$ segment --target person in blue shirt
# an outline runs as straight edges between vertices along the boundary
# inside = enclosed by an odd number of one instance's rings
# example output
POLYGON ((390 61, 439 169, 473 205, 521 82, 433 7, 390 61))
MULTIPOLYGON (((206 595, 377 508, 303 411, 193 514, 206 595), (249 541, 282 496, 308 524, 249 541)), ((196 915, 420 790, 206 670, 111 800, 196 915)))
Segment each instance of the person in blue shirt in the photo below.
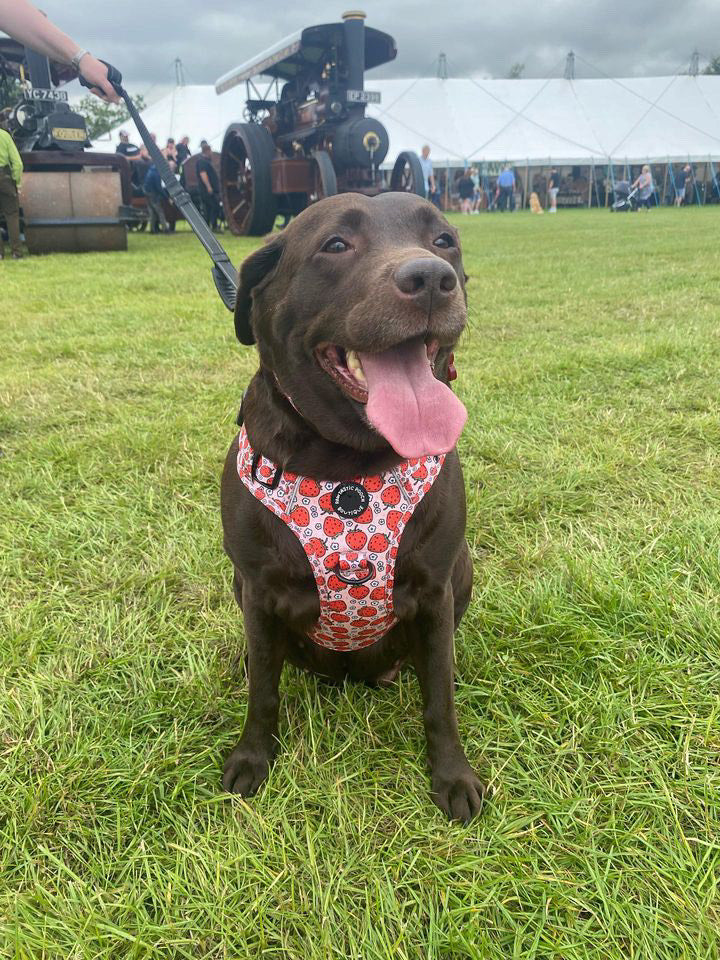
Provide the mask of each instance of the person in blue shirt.
POLYGON ((514 212, 515 208, 515 200, 514 196, 515 186, 515 177, 510 165, 506 165, 504 169, 498 177, 497 182, 498 197, 497 208, 503 213, 509 206, 510 212, 514 212))
POLYGON ((147 199, 150 215, 150 232, 155 233, 162 232, 167 233, 169 228, 163 207, 163 187, 162 180, 155 164, 151 164, 148 169, 143 182, 143 191, 147 199))

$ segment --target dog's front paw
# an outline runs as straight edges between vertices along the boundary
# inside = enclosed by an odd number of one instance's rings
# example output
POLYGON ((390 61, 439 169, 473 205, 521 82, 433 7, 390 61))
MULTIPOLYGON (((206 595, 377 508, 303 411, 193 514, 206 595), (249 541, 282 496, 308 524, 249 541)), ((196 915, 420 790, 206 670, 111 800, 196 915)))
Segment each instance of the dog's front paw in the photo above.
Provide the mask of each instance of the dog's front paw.
POLYGON ((242 744, 238 744, 228 757, 225 763, 223 771, 223 788, 229 792, 245 797, 249 796, 255 793, 267 778, 270 764, 270 757, 250 749, 242 744))
POLYGON ((460 766, 442 770, 433 771, 431 796, 436 805, 448 815, 449 819, 469 823, 481 810, 487 790, 470 765, 466 763, 460 766))

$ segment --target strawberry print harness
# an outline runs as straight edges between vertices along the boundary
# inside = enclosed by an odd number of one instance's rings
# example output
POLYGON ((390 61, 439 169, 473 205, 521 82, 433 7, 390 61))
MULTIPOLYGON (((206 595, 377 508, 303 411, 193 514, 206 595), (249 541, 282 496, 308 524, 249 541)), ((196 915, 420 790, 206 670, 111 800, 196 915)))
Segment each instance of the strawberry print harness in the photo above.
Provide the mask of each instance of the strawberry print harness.
POLYGON ((323 481, 286 471, 253 451, 243 425, 238 438, 237 470, 241 482, 267 509, 284 521, 300 541, 311 565, 320 601, 320 617, 307 634, 313 641, 332 651, 352 651, 367 647, 382 638, 397 622, 393 607, 394 572, 399 543, 407 522, 440 473, 445 457, 432 455, 403 462, 386 473, 347 481, 323 481))

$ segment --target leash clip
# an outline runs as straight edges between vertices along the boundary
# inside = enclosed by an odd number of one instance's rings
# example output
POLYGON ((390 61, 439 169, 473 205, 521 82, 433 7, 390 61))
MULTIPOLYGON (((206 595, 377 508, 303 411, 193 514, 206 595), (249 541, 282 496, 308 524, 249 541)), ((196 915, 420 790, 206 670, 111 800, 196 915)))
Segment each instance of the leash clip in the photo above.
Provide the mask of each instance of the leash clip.
POLYGON ((261 456, 258 452, 254 452, 251 464, 251 476, 253 480, 269 490, 275 490, 278 486, 283 472, 281 467, 277 466, 273 477, 271 481, 267 482, 257 475, 257 470, 261 456))

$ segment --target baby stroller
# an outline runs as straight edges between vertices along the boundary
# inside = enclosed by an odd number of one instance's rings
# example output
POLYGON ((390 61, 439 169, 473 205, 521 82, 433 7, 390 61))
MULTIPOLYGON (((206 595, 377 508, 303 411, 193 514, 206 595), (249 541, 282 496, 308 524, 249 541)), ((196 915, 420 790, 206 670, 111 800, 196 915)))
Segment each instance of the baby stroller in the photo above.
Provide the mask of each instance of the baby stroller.
POLYGON ((635 198, 638 193, 638 188, 631 189, 631 185, 629 181, 621 180, 623 181, 616 181, 614 185, 614 201, 611 208, 612 211, 619 211, 626 212, 635 210, 637 206, 635 198))

